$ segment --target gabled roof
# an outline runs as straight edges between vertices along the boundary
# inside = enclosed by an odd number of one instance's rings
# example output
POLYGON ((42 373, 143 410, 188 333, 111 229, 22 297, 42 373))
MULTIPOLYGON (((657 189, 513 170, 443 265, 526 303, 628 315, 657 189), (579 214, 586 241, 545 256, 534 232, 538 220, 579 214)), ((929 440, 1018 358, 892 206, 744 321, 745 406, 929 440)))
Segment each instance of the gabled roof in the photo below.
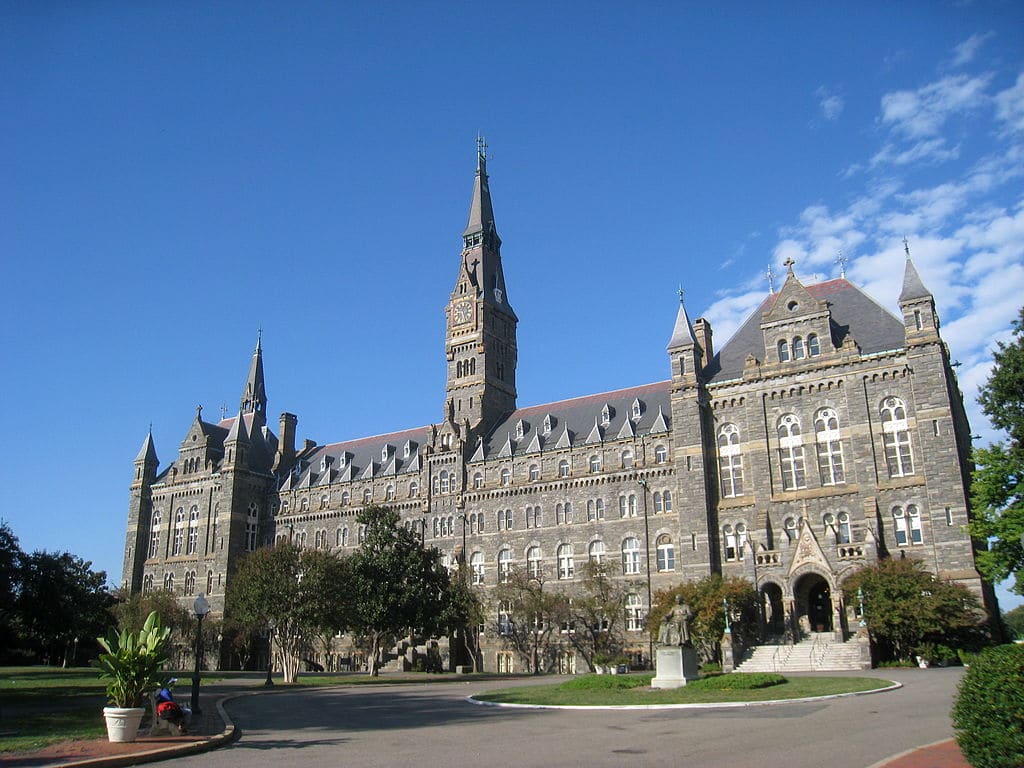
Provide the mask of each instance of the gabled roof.
MULTIPOLYGON (((639 435, 647 434, 657 425, 659 414, 670 413, 669 381, 664 381, 651 384, 518 409, 497 425, 486 440, 485 454, 489 459, 501 455, 523 455, 537 431, 543 429, 544 416, 549 414, 557 420, 559 437, 553 446, 557 449, 569 447, 575 436, 592 436, 595 429, 599 432, 598 440, 607 439, 607 435, 627 434, 630 430, 639 435), (532 427, 523 440, 514 445, 508 437, 519 420, 525 420, 532 427), (638 399, 644 404, 642 415, 627 427, 626 422, 631 420, 633 402, 638 399), (601 412, 606 404, 614 414, 607 428, 600 427, 601 412), (500 454, 501 448, 506 448, 506 453, 500 454)), ((550 439, 544 450, 552 450, 550 439)))
MULTIPOLYGON (((906 344, 903 323, 877 302, 847 280, 840 278, 805 287, 814 300, 825 301, 831 313, 831 328, 834 346, 839 347, 845 338, 852 335, 863 354, 900 349, 906 344)), ((706 369, 712 383, 739 378, 742 374, 747 356, 751 355, 763 362, 766 358, 763 333, 761 329, 762 316, 773 308, 780 294, 770 294, 717 353, 706 369)))

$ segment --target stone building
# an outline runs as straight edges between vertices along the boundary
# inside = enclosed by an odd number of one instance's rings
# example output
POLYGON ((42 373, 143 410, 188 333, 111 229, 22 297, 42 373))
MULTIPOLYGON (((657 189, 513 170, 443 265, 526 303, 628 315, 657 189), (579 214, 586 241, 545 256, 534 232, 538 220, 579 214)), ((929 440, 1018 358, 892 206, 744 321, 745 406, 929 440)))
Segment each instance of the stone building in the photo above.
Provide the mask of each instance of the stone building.
MULTIPOLYGON (((392 506, 452 563, 465 562, 474 582, 487 589, 515 567, 542 574, 550 583, 572 582, 579 564, 591 557, 619 564, 625 579, 649 578, 653 590, 717 572, 749 578, 762 593, 765 634, 817 630, 845 638, 852 632, 840 585, 851 572, 886 555, 916 557, 941 578, 962 582, 991 605, 991 591, 975 570, 973 544, 967 534, 969 428, 932 297, 908 257, 896 316, 844 278, 804 286, 789 266, 782 289, 770 293, 728 342, 716 351, 707 320, 691 321, 681 300, 667 348, 668 380, 546 404, 519 407, 516 393, 517 319, 506 287, 484 156, 479 153, 469 217, 446 311, 447 375, 443 422, 348 442, 296 445, 297 416, 281 413, 276 434, 269 428, 261 343, 257 343, 236 416, 212 424, 198 410, 172 462, 160 472, 151 434, 134 462, 123 581, 130 591, 167 587, 187 598, 202 591, 222 611, 225 584, 243 553, 281 539, 343 553, 360 546, 356 512, 368 503, 392 506)), ((627 600, 626 643, 644 655, 647 590, 641 589, 627 600)), ((495 636, 483 642, 484 669, 510 671, 514 665, 495 636)))

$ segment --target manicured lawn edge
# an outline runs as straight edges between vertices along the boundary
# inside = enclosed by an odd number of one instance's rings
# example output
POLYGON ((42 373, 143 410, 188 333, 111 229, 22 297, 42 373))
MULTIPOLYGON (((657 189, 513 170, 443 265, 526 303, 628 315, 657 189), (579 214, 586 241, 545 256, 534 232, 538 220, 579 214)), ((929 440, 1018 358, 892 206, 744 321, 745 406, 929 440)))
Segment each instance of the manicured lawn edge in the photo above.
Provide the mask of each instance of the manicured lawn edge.
MULTIPOLYGON (((880 678, 849 678, 853 680, 861 680, 870 679, 878 681, 880 687, 863 690, 858 690, 809 696, 736 701, 713 701, 673 703, 669 702, 645 704, 560 704, 516 703, 486 700, 476 697, 483 695, 495 695, 502 691, 491 691, 466 697, 467 702, 481 706, 534 709, 563 709, 584 710, 607 709, 615 710, 638 709, 680 709, 737 708, 754 706, 812 702, 856 696, 889 692, 904 687, 901 683, 880 678)), ((523 692, 525 688, 509 689, 523 692)), ((843 678, 815 678, 829 680, 843 678)), ((550 686, 536 686, 546 688, 550 686)))

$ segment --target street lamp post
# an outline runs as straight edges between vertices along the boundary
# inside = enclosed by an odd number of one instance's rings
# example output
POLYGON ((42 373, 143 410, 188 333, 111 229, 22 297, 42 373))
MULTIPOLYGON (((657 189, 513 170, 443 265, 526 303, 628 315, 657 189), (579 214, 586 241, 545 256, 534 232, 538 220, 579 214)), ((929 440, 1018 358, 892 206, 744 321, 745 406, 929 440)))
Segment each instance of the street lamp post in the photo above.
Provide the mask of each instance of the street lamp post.
POLYGON ((273 619, 268 620, 268 653, 267 674, 264 686, 269 687, 274 685, 272 678, 273 660, 273 636, 275 628, 275 623, 273 619))
MULTIPOLYGON (((646 479, 641 477, 637 477, 636 482, 642 488, 645 541, 646 580, 648 604, 648 614, 652 608, 652 591, 651 568, 648 511, 648 503, 647 499, 648 487, 646 479)), ((649 662, 653 668, 654 662, 654 645, 653 636, 648 627, 649 651, 649 662)))
POLYGON ((731 626, 728 601, 726 597, 723 597, 723 604, 725 623, 725 634, 731 634, 731 626))
POLYGON ((195 644, 195 664, 191 692, 191 709, 194 714, 202 714, 199 704, 200 667, 203 650, 202 633, 202 621, 210 611, 210 606, 203 592, 194 601, 193 607, 197 620, 197 626, 195 644))
POLYGON ((461 566, 464 571, 467 563, 466 552, 467 517, 466 513, 460 513, 459 517, 462 523, 462 539, 461 562, 461 566))

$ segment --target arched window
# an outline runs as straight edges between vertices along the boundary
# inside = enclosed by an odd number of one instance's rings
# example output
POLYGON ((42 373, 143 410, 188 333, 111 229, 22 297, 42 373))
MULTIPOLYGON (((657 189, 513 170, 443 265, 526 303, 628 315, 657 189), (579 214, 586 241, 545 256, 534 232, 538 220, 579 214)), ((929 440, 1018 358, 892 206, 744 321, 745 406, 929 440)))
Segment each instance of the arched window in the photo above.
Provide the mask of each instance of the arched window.
POLYGON ((385 501, 395 501, 395 489, 394 485, 389 483, 386 487, 385 494, 385 501))
POLYGON ((441 470, 439 475, 440 481, 440 493, 445 494, 449 493, 451 489, 451 479, 447 470, 441 470))
POLYGON ((558 468, 558 477, 563 478, 569 477, 570 473, 570 465, 569 460, 563 459, 559 461, 558 468))
POLYGON ((845 512, 841 512, 838 516, 837 543, 842 544, 848 544, 852 542, 851 535, 850 518, 849 514, 845 512))
POLYGON ((793 339, 793 359, 798 360, 805 358, 804 344, 803 340, 799 335, 793 339))
POLYGON ((533 579, 540 580, 543 574, 543 568, 541 550, 539 546, 532 546, 528 548, 526 555, 528 576, 533 579))
POLYGON ((778 342, 777 346, 779 361, 782 362, 788 362, 790 358, 788 342, 787 340, 783 339, 778 342))
POLYGON ((320 496, 320 510, 326 510, 329 505, 329 497, 326 493, 320 496))
POLYGON ((199 517, 199 511, 198 506, 193 505, 190 510, 189 515, 188 532, 187 537, 186 554, 195 554, 197 550, 199 517))
POLYGON ((622 452, 620 456, 621 460, 621 466, 625 469, 632 468, 634 463, 632 450, 627 449, 622 452))
POLYGON ((723 537, 724 553, 726 561, 735 561, 737 558, 736 539, 736 535, 732 525, 728 524, 723 527, 723 537))
POLYGON ((668 452, 666 446, 662 445, 657 445, 655 448, 655 462, 658 464, 662 464, 667 462, 668 452))
POLYGON ((164 577, 164 588, 166 591, 173 592, 174 590, 174 573, 166 573, 164 577))
MULTIPOLYGON (((497 619, 498 629, 498 635, 505 636, 511 635, 513 629, 512 624, 511 616, 513 609, 512 601, 500 601, 498 605, 498 615, 497 619)), ((498 655, 499 671, 509 673, 512 672, 511 657, 500 654, 498 655)))
POLYGON ((214 576, 213 571, 208 571, 207 575, 206 594, 211 596, 213 593, 213 578, 214 576))
POLYGON ((512 552, 508 549, 502 549, 498 555, 498 581, 501 583, 507 583, 510 577, 512 568, 512 552))
POLYGON ((783 490, 792 490, 806 487, 803 446, 799 419, 793 414, 786 414, 779 419, 777 430, 779 441, 780 466, 782 477, 783 490))
POLYGON ((153 559, 158 555, 161 524, 161 513, 158 511, 153 514, 151 524, 148 557, 153 559))
POLYGON ((627 593, 625 603, 625 627, 627 631, 641 631, 643 628, 643 608, 640 596, 635 593, 627 593))
POLYGON ((888 397, 883 401, 880 411, 882 426, 884 450, 888 471, 890 477, 900 477, 914 474, 910 437, 905 405, 900 398, 888 397))
POLYGON ((574 565, 573 548, 571 544, 560 544, 557 550, 557 557, 558 579, 570 579, 574 577, 574 565))
POLYGON ((502 467, 500 474, 500 483, 502 486, 506 486, 510 485, 511 477, 511 470, 507 467, 502 467))
POLYGON ((143 577, 143 584, 142 588, 143 594, 148 594, 153 591, 153 582, 154 582, 152 573, 143 577))
POLYGON ((479 489, 483 488, 484 482, 484 478, 483 473, 479 472, 475 472, 473 476, 473 489, 479 489))
POLYGON ((347 527, 343 527, 341 531, 341 545, 345 547, 349 546, 349 531, 347 527))
POLYGON ((894 530, 896 542, 898 546, 905 546, 909 543, 908 538, 907 522, 903 507, 897 506, 892 509, 892 514, 894 522, 894 530))
POLYGON ((362 501, 363 505, 372 503, 372 488, 367 488, 363 489, 362 497, 362 501))
POLYGON ((746 525, 742 523, 738 523, 736 526, 736 537, 737 555, 738 559, 743 560, 745 556, 745 553, 749 545, 748 540, 746 525))
POLYGON ((812 357, 819 356, 820 354, 820 346, 818 336, 815 334, 809 334, 807 338, 807 343, 808 355, 812 357))
POLYGON ((845 483, 843 455, 838 420, 835 410, 831 408, 823 408, 816 413, 815 422, 816 442, 818 465, 821 484, 825 486, 845 483))
POLYGON ((911 544, 917 545, 923 543, 920 516, 917 506, 910 503, 907 507, 907 515, 910 532, 910 538, 911 544))
POLYGON ((342 492, 341 500, 342 506, 349 506, 351 498, 350 492, 346 490, 342 492))
POLYGON ((798 533, 796 520, 792 517, 787 517, 784 521, 784 532, 788 541, 793 542, 796 538, 798 533))
POLYGON ((473 585, 480 585, 484 584, 484 556, 482 552, 475 552, 471 555, 470 562, 470 566, 472 578, 473 585))
POLYGON ((590 561, 599 566, 603 562, 605 555, 605 545, 603 541, 592 541, 588 548, 588 557, 590 561))
POLYGON ((485 530, 484 513, 479 511, 476 515, 477 525, 477 531, 482 534, 485 530))
POLYGON ((635 575, 640 573, 639 541, 634 537, 628 537, 623 540, 621 551, 622 569, 624 575, 635 575))
POLYGON ((175 514, 174 531, 173 535, 172 556, 178 556, 182 553, 184 533, 185 516, 184 509, 179 507, 175 514))
POLYGON ((670 490, 664 490, 663 495, 664 509, 666 513, 672 512, 672 496, 670 490))
POLYGON ((657 514, 664 512, 663 505, 663 499, 662 495, 660 491, 655 491, 653 494, 653 501, 654 513, 657 514))
POLYGON ((675 548, 670 536, 664 534, 659 536, 656 542, 657 552, 657 570, 660 572, 669 572, 675 570, 675 548))
POLYGON ((728 423, 721 426, 717 436, 718 454, 721 493, 724 498, 730 498, 743 495, 743 470, 739 431, 735 424, 728 423))
POLYGON ((300 508, 300 512, 307 512, 309 509, 309 501, 308 497, 306 497, 301 499, 300 508))
POLYGON ((536 464, 530 464, 528 472, 529 480, 532 482, 537 482, 540 478, 540 467, 536 464))
POLYGON ((410 482, 409 487, 408 494, 409 498, 414 498, 418 496, 419 492, 419 486, 418 482, 414 480, 410 482))
POLYGON ((629 494, 628 499, 628 517, 637 517, 637 498, 635 494, 629 494))
POLYGON ((589 457, 589 469, 591 473, 596 473, 601 471, 601 458, 599 454, 594 454, 589 457))
POLYGON ((196 571, 185 571, 183 593, 186 597, 195 594, 196 571))

